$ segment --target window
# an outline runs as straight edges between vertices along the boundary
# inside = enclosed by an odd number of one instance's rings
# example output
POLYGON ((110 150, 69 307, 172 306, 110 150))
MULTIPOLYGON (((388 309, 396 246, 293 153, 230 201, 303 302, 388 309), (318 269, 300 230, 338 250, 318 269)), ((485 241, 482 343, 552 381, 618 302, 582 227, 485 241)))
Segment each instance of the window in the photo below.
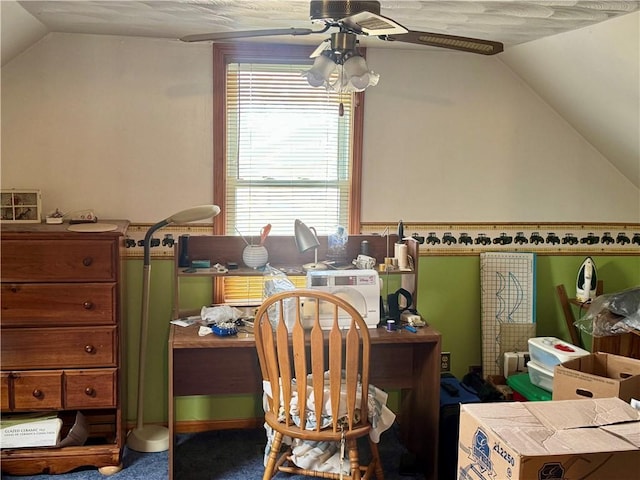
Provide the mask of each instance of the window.
MULTIPOLYGON (((271 223, 271 235, 293 235, 294 220, 298 218, 317 229, 319 235, 329 234, 339 225, 346 226, 348 232, 360 233, 360 183, 364 94, 338 94, 309 86, 300 73, 313 64, 309 56, 314 48, 285 45, 239 44, 214 44, 214 202, 223 210, 214 220, 214 234, 243 235, 248 242, 257 242, 261 227, 271 223)), ((224 286, 217 284, 216 292, 225 292, 214 301, 229 303, 248 303, 262 296, 261 281, 244 277, 225 277, 224 286)))
POLYGON ((346 226, 348 231, 359 232, 360 165, 361 159, 363 94, 338 94, 309 86, 300 73, 310 67, 312 47, 249 45, 216 45, 214 50, 214 200, 222 209, 222 214, 216 218, 216 234, 236 235, 240 233, 248 239, 257 236, 265 223, 272 223, 272 235, 293 235, 293 220, 298 218, 317 229, 319 234, 330 234, 338 224, 346 226))

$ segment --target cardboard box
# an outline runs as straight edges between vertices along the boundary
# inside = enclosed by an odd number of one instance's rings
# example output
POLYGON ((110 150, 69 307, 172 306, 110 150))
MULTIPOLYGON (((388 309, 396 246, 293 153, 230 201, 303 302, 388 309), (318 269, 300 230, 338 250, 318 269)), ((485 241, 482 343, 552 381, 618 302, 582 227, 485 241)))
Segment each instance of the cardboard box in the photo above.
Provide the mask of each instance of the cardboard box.
POLYGON ((616 480, 637 478, 640 461, 640 412, 618 398, 607 399, 467 404, 461 406, 457 480, 574 480, 581 479, 616 480))
POLYGON ((597 353, 587 356, 573 359, 555 367, 553 383, 553 400, 562 400, 586 398, 595 398, 618 397, 628 402, 633 398, 640 399, 640 360, 606 353, 597 353))

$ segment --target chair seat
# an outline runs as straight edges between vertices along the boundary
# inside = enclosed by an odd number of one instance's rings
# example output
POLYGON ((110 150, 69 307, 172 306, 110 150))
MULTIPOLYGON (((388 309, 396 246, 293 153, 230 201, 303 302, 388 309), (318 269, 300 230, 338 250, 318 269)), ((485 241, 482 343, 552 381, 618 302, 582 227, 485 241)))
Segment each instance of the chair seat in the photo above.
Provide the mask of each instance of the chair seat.
MULTIPOLYGON (((330 426, 318 431, 314 430, 303 429, 294 424, 288 426, 284 423, 278 420, 277 416, 270 412, 265 412, 265 420, 269 426, 289 437, 298 438, 305 440, 318 441, 334 441, 339 442, 342 438, 342 431, 333 432, 330 426)), ((370 434, 371 426, 368 422, 355 425, 350 429, 344 432, 344 439, 357 438, 370 434)))

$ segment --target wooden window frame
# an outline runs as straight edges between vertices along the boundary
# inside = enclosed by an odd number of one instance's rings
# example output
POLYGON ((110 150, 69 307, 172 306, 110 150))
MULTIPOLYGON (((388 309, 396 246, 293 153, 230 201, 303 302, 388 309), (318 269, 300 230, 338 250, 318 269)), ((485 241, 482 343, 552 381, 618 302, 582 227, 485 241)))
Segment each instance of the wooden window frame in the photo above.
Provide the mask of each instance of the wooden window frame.
MULTIPOLYGON (((239 43, 213 44, 213 158, 213 200, 221 209, 220 214, 214 218, 213 234, 224 235, 226 222, 226 160, 226 66, 233 62, 268 61, 274 63, 299 63, 310 62, 309 57, 315 46, 305 46, 281 45, 237 42, 239 43)), ((360 234, 362 157, 363 144, 364 92, 354 93, 354 105, 352 135, 352 151, 349 195, 348 232, 354 234, 360 234)))

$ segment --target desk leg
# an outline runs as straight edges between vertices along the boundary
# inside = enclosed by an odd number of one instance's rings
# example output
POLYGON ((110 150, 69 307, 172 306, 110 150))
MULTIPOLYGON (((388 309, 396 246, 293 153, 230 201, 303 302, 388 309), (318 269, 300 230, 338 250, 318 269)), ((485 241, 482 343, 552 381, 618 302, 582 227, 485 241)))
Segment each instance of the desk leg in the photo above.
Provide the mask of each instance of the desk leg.
POLYGON ((401 407, 401 437, 405 445, 416 455, 427 480, 437 478, 438 439, 439 417, 440 369, 440 342, 429 344, 418 344, 414 346, 413 357, 413 387, 403 400, 401 407))
POLYGON ((173 351, 170 341, 168 352, 168 417, 169 439, 168 462, 168 476, 169 480, 172 480, 174 476, 174 459, 175 437, 175 420, 174 403, 175 401, 173 385, 174 385, 173 376, 174 369, 173 366, 173 351))

